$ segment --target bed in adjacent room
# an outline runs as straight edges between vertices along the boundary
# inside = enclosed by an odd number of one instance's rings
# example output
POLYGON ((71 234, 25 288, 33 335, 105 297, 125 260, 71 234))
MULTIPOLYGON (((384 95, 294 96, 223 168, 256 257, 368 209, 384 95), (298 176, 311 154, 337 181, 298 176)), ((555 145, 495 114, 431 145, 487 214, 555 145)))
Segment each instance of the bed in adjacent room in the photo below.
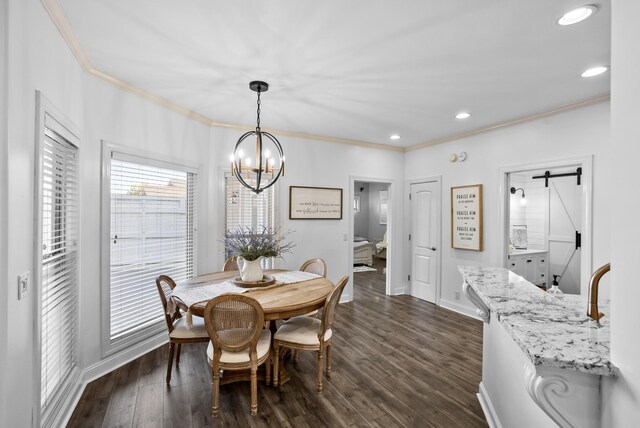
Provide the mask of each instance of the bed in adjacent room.
POLYGON ((373 261, 373 246, 365 237, 354 236, 354 249, 353 264, 365 264, 372 267, 373 261))

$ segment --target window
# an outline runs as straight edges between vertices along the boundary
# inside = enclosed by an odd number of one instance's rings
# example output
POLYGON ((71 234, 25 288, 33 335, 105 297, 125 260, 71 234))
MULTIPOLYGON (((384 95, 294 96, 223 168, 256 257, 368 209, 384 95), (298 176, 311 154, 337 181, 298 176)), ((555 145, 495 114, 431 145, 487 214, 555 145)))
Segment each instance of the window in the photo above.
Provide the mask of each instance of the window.
MULTIPOLYGON (((162 328, 163 313, 155 282, 156 277, 162 274, 168 275, 178 282, 193 277, 196 271, 196 203, 197 171, 191 168, 126 154, 111 150, 108 168, 110 172, 109 195, 109 243, 108 282, 109 344, 150 335, 162 328)), ((119 349, 117 345, 109 349, 119 349)))
MULTIPOLYGON (((255 230, 264 226, 273 228, 275 226, 274 217, 274 191, 272 186, 259 194, 256 194, 244 186, 228 171, 225 175, 225 224, 224 222, 225 232, 233 231, 243 227, 249 227, 255 230)), ((270 266, 271 260, 266 263, 270 266)), ((230 255, 224 254, 226 258, 230 255)))
POLYGON ((44 419, 52 411, 77 370, 78 311, 78 147, 69 140, 78 140, 62 125, 45 112, 39 156, 41 164, 38 172, 40 213, 38 230, 38 257, 39 312, 40 322, 39 330, 40 362, 40 409, 44 419))

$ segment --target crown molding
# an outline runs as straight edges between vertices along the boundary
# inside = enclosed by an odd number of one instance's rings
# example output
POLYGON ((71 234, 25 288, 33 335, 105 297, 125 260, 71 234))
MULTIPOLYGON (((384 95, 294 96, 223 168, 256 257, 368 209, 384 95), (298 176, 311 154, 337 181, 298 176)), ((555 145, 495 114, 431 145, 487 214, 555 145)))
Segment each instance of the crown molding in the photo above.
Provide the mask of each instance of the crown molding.
MULTIPOLYGON (((254 128, 251 126, 221 122, 217 121, 136 86, 117 77, 97 69, 92 65, 73 30, 70 22, 58 0, 40 0, 43 6, 47 12, 82 69, 88 74, 159 105, 188 117, 211 127, 217 127, 229 129, 248 130, 254 128)), ((279 135, 297 138, 379 149, 400 152, 404 152, 405 148, 389 145, 372 143, 363 141, 339 138, 286 130, 271 129, 270 131, 279 135)))
POLYGON ((553 109, 531 115, 525 116, 509 121, 501 122, 481 128, 467 132, 425 142, 414 146, 406 147, 404 151, 407 152, 418 150, 434 145, 453 141, 481 134, 537 120, 570 111, 605 102, 610 102, 610 94, 606 94, 574 103, 569 104, 553 109))
POLYGON ((210 118, 176 104, 165 98, 156 95, 118 78, 91 67, 87 73, 128 92, 139 96, 145 99, 188 117, 206 125, 211 126, 212 122, 210 118))
POLYGON ((65 13, 57 0, 41 0, 42 4, 65 41, 78 62, 86 72, 90 72, 92 69, 90 62, 77 38, 65 13))

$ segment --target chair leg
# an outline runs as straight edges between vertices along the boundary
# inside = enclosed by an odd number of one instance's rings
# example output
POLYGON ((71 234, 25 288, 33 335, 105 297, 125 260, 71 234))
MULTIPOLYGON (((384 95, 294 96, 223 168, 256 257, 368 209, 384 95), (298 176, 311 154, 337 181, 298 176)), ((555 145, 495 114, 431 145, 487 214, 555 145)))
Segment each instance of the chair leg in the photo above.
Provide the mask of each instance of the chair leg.
POLYGON ((181 343, 177 344, 176 361, 176 367, 179 367, 181 351, 181 343))
POLYGON ((331 343, 328 343, 326 347, 326 374, 327 378, 331 378, 331 343))
POLYGON ((257 415, 257 364, 253 361, 251 369, 251 415, 253 416, 257 415))
POLYGON ((296 349, 294 349, 293 352, 293 363, 296 364, 298 363, 299 359, 299 351, 296 349))
POLYGON ((212 365, 212 374, 213 392, 213 396, 212 415, 214 418, 218 416, 219 410, 218 408, 219 404, 219 385, 220 381, 219 368, 219 364, 215 362, 212 365))
POLYGON ((172 342, 170 342, 169 347, 169 352, 167 370, 166 379, 166 383, 169 384, 170 383, 172 368, 175 344, 172 342))
POLYGON ((273 386, 276 387, 278 386, 279 368, 279 343, 275 340, 273 345, 274 349, 273 368, 274 371, 273 376, 273 386))
POLYGON ((271 381, 271 368, 272 356, 272 352, 273 351, 269 350, 269 355, 265 363, 265 385, 269 385, 271 381))
POLYGON ((323 388, 322 380, 323 372, 322 374, 323 368, 323 351, 322 347, 321 347, 318 352, 317 367, 317 388, 318 392, 322 392, 323 388))

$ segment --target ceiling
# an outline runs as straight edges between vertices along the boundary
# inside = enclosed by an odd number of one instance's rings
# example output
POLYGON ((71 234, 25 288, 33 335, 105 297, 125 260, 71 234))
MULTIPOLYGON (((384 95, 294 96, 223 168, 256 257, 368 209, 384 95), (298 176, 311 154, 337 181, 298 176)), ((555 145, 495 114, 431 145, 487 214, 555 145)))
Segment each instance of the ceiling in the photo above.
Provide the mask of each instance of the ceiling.
POLYGON ((586 21, 564 28, 555 22, 565 12, 586 2, 571 0, 514 1, 510 0, 388 0, 262 1, 180 0, 58 0, 78 43, 93 68, 211 119, 215 123, 251 126, 255 123, 255 94, 247 86, 251 80, 266 80, 271 88, 262 97, 262 126, 266 128, 399 147, 408 147, 451 138, 610 94, 609 73, 588 79, 579 76, 587 67, 610 63, 610 1, 599 1, 599 12, 586 21), (468 120, 456 120, 455 114, 463 110, 473 112, 468 120), (398 141, 388 139, 394 132, 402 136, 398 141))

